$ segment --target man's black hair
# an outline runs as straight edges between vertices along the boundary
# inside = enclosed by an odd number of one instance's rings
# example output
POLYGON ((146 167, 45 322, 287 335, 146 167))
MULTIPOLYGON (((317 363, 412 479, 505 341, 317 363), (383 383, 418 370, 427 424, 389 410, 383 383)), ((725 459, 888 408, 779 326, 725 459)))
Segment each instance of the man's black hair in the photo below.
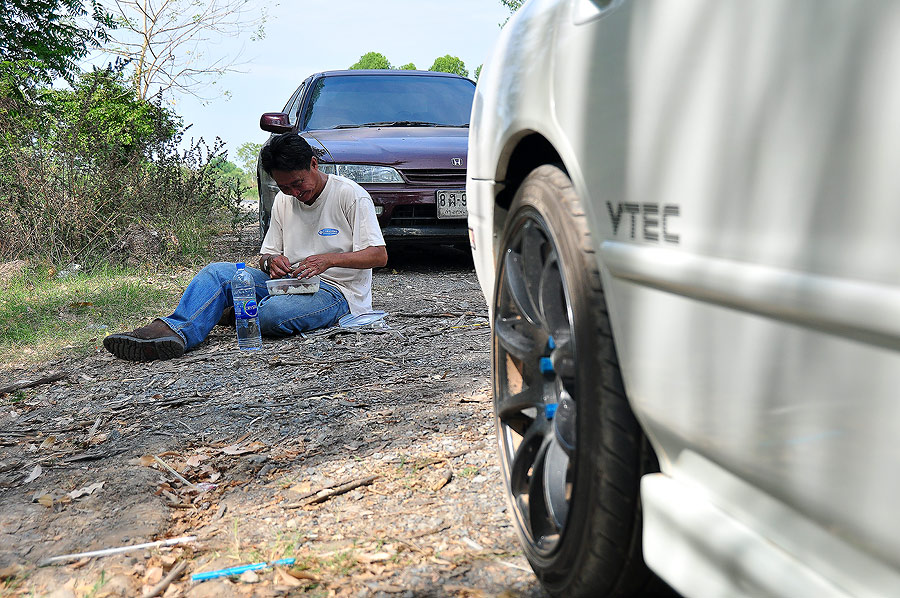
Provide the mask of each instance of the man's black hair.
POLYGON ((310 170, 312 156, 318 157, 318 153, 314 150, 304 138, 295 133, 284 133, 276 136, 266 145, 262 149, 260 155, 260 161, 265 172, 270 175, 273 170, 285 171, 304 170, 310 170))

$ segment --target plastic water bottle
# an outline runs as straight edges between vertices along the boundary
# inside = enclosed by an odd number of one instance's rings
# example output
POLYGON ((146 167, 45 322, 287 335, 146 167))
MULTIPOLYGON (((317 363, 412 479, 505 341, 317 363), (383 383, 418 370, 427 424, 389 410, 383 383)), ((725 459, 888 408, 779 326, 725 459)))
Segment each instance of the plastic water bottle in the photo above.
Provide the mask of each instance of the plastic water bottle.
POLYGON ((250 273, 246 271, 244 263, 236 263, 237 271, 232 280, 232 293, 234 302, 236 330, 239 348, 245 350, 259 350, 262 346, 255 289, 255 283, 250 273))

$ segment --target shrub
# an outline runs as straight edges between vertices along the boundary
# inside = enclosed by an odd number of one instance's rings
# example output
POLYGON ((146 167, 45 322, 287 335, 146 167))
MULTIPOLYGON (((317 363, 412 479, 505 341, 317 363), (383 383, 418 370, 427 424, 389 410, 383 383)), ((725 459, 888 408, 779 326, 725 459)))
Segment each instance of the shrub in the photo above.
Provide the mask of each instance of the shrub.
POLYGON ((235 178, 224 177, 214 164, 226 155, 220 139, 210 147, 202 139, 186 150, 179 150, 182 127, 180 118, 157 102, 140 101, 116 68, 83 74, 70 90, 43 89, 28 95, 0 93, 0 260, 29 259, 60 265, 148 261, 152 263, 193 258, 204 249, 211 236, 224 225, 237 223, 242 187, 235 178), (159 242, 143 244, 145 255, 134 256, 136 236, 159 242))

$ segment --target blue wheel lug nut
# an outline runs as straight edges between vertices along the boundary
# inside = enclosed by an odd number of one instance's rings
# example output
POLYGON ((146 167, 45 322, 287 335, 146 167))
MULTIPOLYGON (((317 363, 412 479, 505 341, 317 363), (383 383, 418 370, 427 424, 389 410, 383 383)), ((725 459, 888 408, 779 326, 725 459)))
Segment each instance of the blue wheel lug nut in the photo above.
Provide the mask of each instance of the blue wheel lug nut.
POLYGON ((554 373, 554 367, 552 361, 549 357, 541 357, 539 363, 539 369, 542 374, 550 374, 554 373))
POLYGON ((547 419, 553 419, 557 410, 558 404, 545 404, 545 414, 547 419))

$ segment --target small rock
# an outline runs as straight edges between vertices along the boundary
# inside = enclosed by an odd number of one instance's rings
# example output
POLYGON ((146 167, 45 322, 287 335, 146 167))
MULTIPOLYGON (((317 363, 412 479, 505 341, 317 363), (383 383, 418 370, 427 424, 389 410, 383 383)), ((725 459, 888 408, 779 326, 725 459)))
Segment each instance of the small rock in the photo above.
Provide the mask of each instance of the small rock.
POLYGON ((239 578, 241 582, 246 583, 259 583, 260 579, 259 575, 254 571, 246 571, 241 574, 239 578))

